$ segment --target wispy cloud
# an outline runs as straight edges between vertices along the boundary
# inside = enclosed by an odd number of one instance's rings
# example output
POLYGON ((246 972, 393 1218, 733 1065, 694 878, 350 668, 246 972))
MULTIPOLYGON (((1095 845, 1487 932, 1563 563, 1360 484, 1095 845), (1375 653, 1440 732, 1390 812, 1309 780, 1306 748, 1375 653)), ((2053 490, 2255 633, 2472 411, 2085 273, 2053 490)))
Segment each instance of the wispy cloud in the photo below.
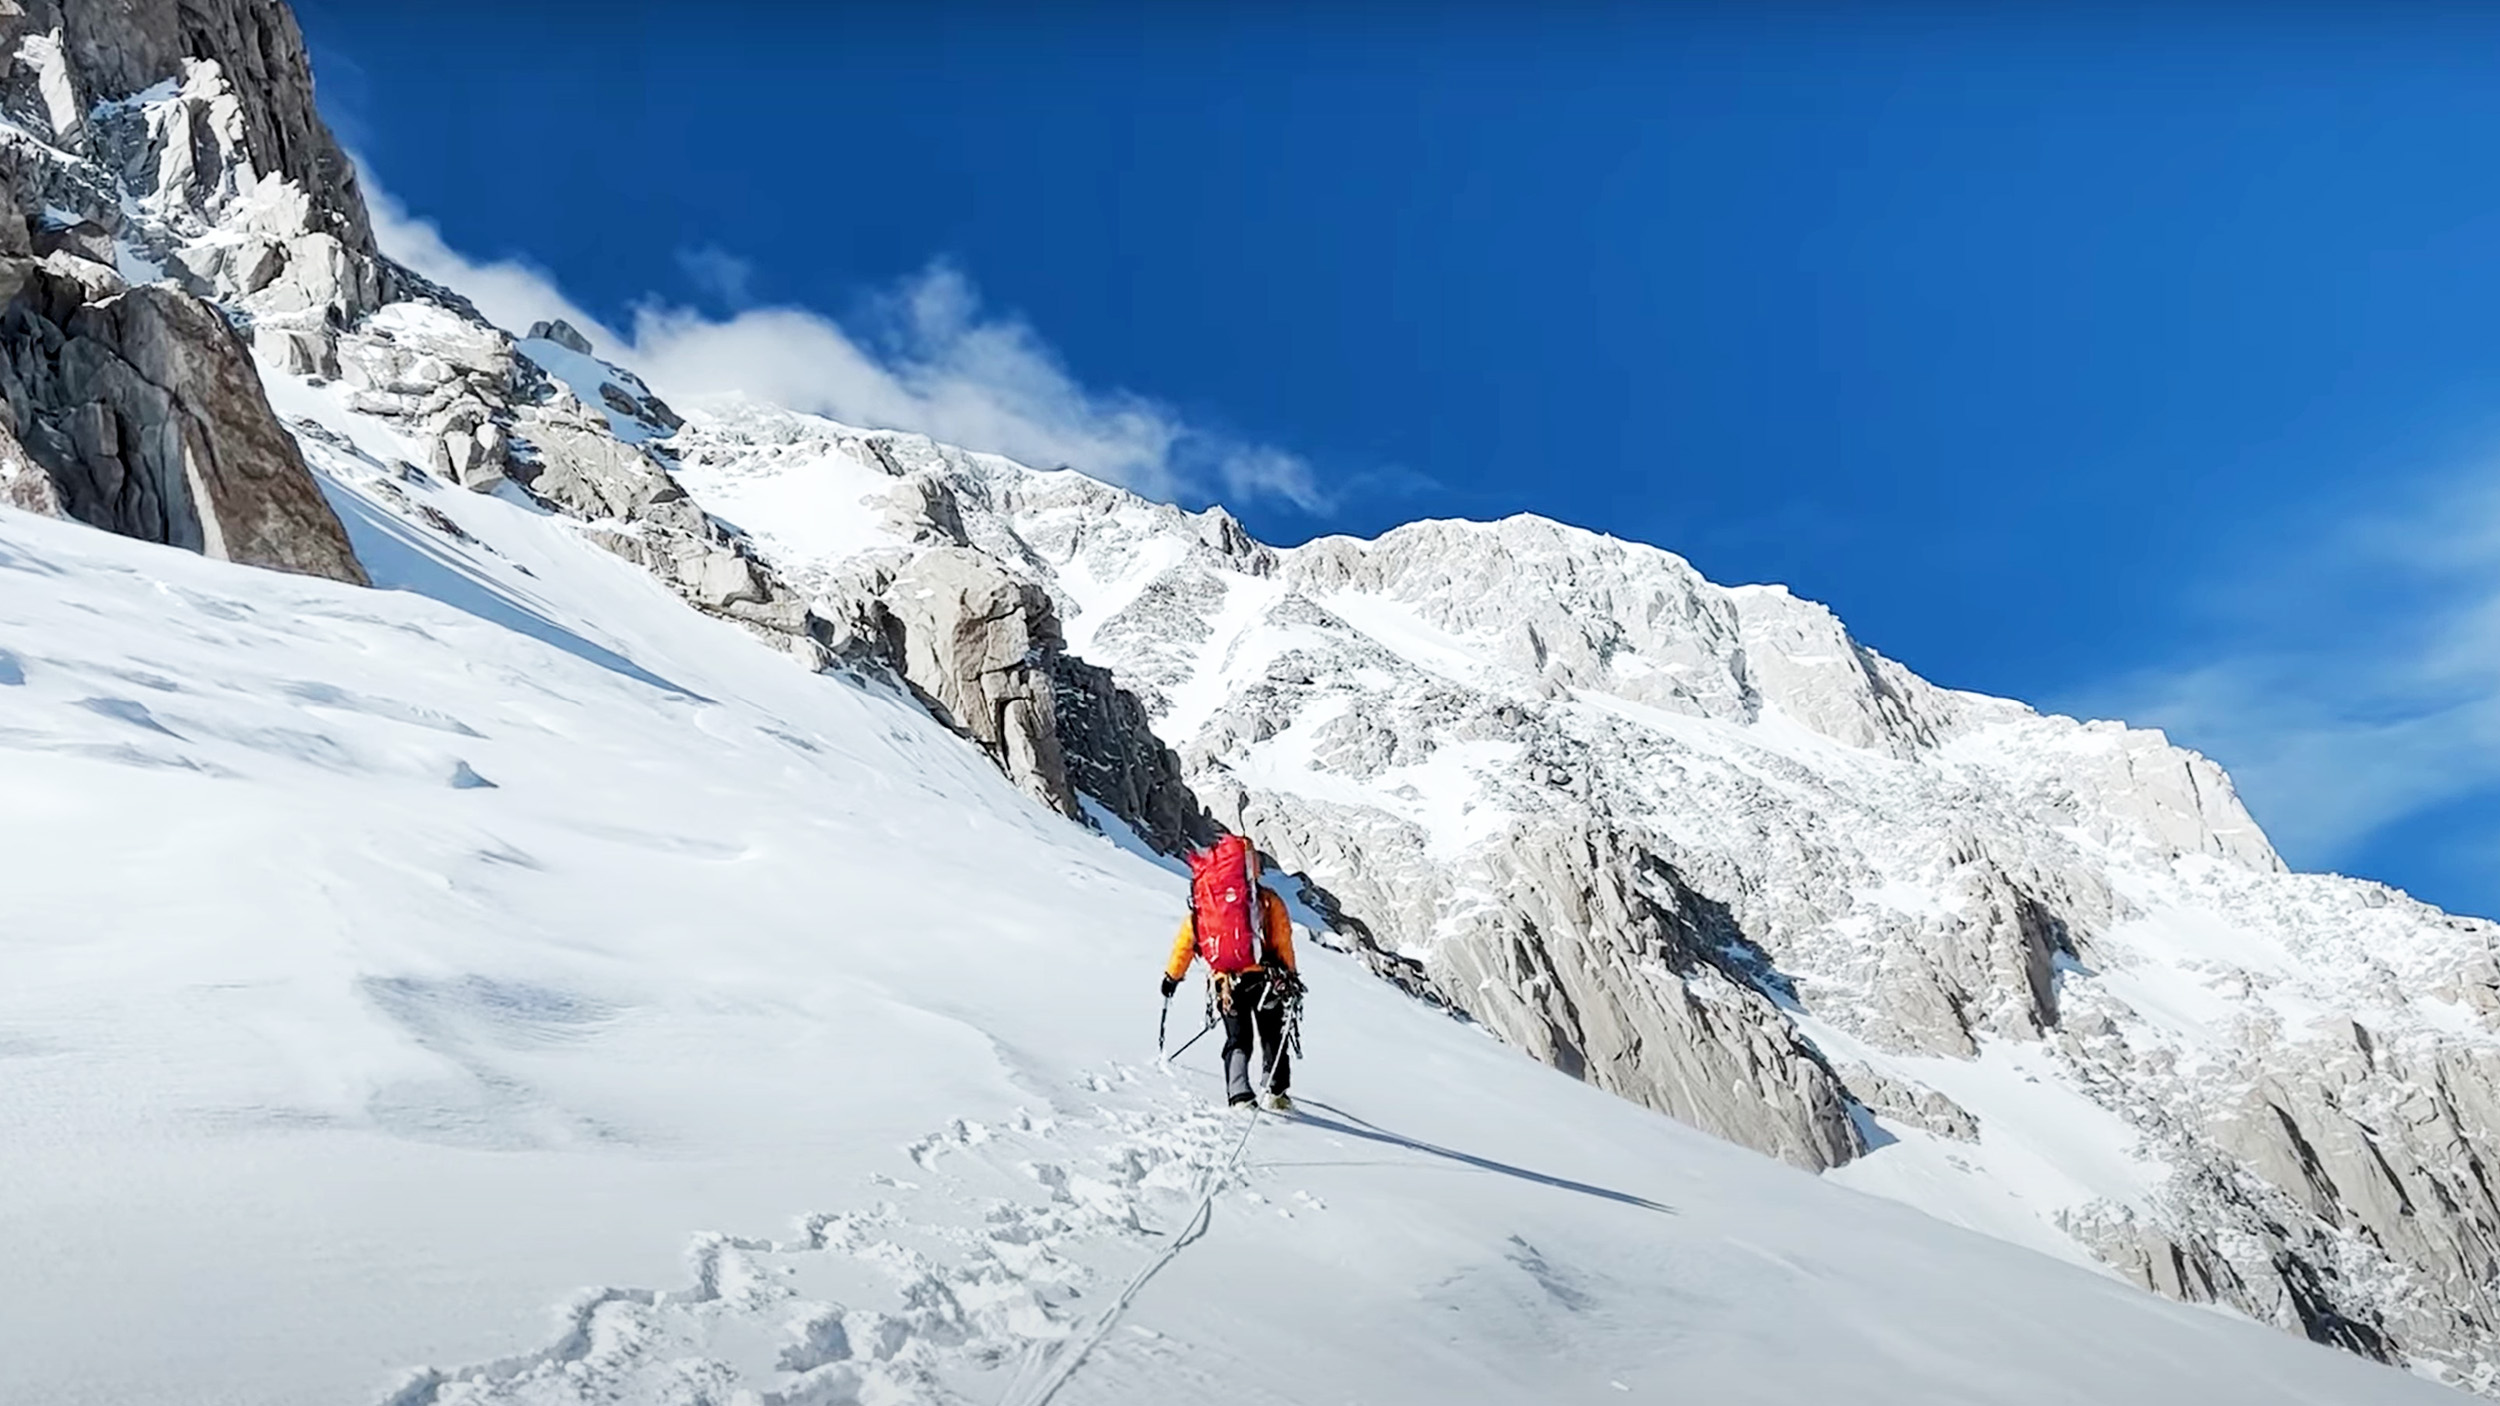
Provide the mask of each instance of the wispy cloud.
POLYGON ((2416 499, 2347 522, 2235 583, 2216 608, 2241 644, 2174 668, 2140 673, 2079 702, 2091 710, 2156 725, 2223 762, 2287 859, 2303 869, 2344 867, 2382 831, 2433 808, 2500 788, 2500 493, 2479 473, 2452 479, 2416 499))
POLYGON ((1231 446, 1221 456, 1216 465, 1225 493, 1240 498, 1267 496, 1283 497, 1310 512, 1324 511, 1327 502, 1314 481, 1309 464, 1297 456, 1279 450, 1255 446, 1231 446))
POLYGON ((741 308, 752 302, 752 284, 756 269, 752 261, 732 253, 715 244, 707 244, 697 248, 679 250, 676 257, 680 266, 698 287, 732 308, 741 308))
POLYGON ((1171 407, 1136 393, 1086 388, 1028 322, 988 310, 963 272, 940 261, 874 299, 862 331, 808 308, 741 306, 753 272, 743 259, 715 248, 680 255, 690 275, 735 310, 725 317, 655 299, 636 307, 629 329, 610 328, 564 295, 550 271, 521 259, 477 260, 450 247, 435 224, 409 214, 367 171, 365 181, 379 243, 394 259, 470 298, 487 318, 515 332, 540 319, 562 317, 594 339, 600 354, 633 368, 664 395, 692 398, 731 391, 861 426, 909 430, 1045 468, 1069 466, 1163 500, 1269 499, 1321 516, 1334 506, 1310 464, 1296 454, 1189 423, 1171 407))
POLYGON ((367 196, 376 237, 386 253, 410 269, 469 298, 489 320, 517 334, 536 321, 562 319, 612 347, 620 338, 559 291, 552 273, 519 257, 477 262, 450 248, 434 223, 413 217, 374 181, 369 169, 360 168, 360 178, 367 196))

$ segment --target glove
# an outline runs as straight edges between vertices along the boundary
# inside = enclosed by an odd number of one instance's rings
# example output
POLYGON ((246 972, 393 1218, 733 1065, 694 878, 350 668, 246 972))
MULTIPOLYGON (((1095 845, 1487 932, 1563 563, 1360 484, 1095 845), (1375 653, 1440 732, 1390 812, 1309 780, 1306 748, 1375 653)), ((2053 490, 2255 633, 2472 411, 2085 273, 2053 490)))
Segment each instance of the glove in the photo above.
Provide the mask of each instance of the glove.
POLYGON ((1160 987, 1162 996, 1168 1000, 1175 992, 1179 984, 1179 979, 1165 974, 1161 979, 1160 987))

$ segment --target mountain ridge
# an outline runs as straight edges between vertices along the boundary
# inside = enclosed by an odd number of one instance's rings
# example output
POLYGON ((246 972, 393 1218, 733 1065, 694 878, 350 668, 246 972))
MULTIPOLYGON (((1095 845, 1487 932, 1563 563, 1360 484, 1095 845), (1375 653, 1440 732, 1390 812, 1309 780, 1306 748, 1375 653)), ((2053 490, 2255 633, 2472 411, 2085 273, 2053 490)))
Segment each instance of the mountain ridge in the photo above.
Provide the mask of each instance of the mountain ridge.
MULTIPOLYGON (((274 506, 267 565, 298 563, 439 598, 687 708, 705 700, 633 656, 737 663, 644 614, 650 583, 826 676, 962 736, 1052 814, 1121 823, 1167 854, 1225 827, 1252 835, 1373 972, 1597 1087, 1948 1220, 2472 1388, 2500 1385, 2500 1211, 2486 1170, 2500 1154, 2500 975, 2490 922, 2449 916, 2370 884, 2287 873, 2215 765, 2152 734, 1939 688, 1855 640, 1830 610, 1775 587, 1717 587, 1675 554, 1528 515, 1268 548, 1220 508, 1192 515, 1080 476, 753 405, 678 414, 552 327, 518 338, 371 248, 351 172, 324 162, 299 35, 275 0, 143 4, 119 30, 36 7, 0 31, 18 62, 0 96, 18 222, 0 218, 0 256, 13 276, 8 501, 164 544, 201 548, 274 506), (185 440, 183 401, 59 376, 63 347, 149 303, 204 317, 179 386, 218 384, 229 440, 185 440), (256 498, 201 491, 217 446, 267 432, 299 453, 246 455, 256 498), (615 633, 534 580, 530 560, 619 617, 615 633), (567 553, 581 543, 635 566, 638 592, 567 553), (275 44, 257 69, 227 43, 275 44)), ((368 1001, 421 1049, 456 1051, 469 1080, 448 1106, 395 1085, 331 1116, 430 1137, 477 1114, 505 1136, 501 1065, 459 1034, 505 991, 396 974, 368 1001)), ((911 767, 874 783, 986 796, 909 721, 883 735, 911 767)), ((65 755, 133 758, 76 729, 155 714, 58 699, 65 755)), ((435 1379, 429 1400, 491 1399, 522 1380, 492 1368, 435 1379)), ((430 751, 411 765, 474 795, 502 785, 430 751)), ((660 1301, 624 1294, 583 1311, 612 1327, 660 1301)), ((1002 835, 1049 833, 982 800, 967 807, 1002 835)), ((292 734, 264 721, 214 734, 254 747, 292 734)), ((805 738, 758 728, 753 745, 815 756, 805 738)), ((451 867, 516 862, 489 840, 451 867)))
MULTIPOLYGON (((2042 714, 2016 701, 1939 688, 1855 640, 1828 609, 1778 587, 1717 587, 1676 554, 1528 515, 1267 548, 1220 510, 1192 515, 1068 473, 1035 471, 912 436, 789 419, 761 437, 814 447, 907 488, 882 547, 854 540, 852 560, 941 536, 1048 589, 1070 645, 1136 693, 1206 808, 1309 880, 1390 976, 1468 1013, 1549 1062, 1775 1155, 1886 1186, 1907 1173, 1846 1170, 1875 1145, 1898 1164, 1902 1133, 1989 1145, 1997 1127, 2038 1123, 2039 1110, 1973 1111, 1937 1086, 1961 1080, 1934 1059, 1991 1063, 2024 1043, 2050 1051, 2071 1111, 2142 1154, 2076 1153, 2136 1169, 2019 1212, 2020 1192, 1922 1198, 1932 1208, 2052 1251, 2111 1264, 2157 1291, 2216 1300, 2367 1353, 2476 1361, 2484 1331, 2449 1319, 2451 1293, 2477 1304, 2494 1223, 2489 1185, 2454 1150, 2486 1145, 2493 925, 2440 913, 2375 884, 2289 874, 2217 765, 2151 731, 2042 714), (2352 1041, 2314 1038, 2338 1006, 2437 1071, 2419 1122, 2390 1121, 2320 1074, 2352 1041), (2199 933, 2216 922, 2295 949, 2178 956, 2164 924, 2199 933), (2253 980, 2226 1036, 2169 1008, 2253 980), (2246 1100, 2205 1099, 2175 1074, 2183 1052, 2246 1100), (2408 1204, 2456 1207, 2454 1239, 2417 1237, 2408 1204), (2369 923, 2388 953, 2337 938, 2341 923, 2369 923), (2331 978, 2304 986, 2291 969, 2332 952, 2331 978), (1799 804, 1848 813, 1858 834, 1823 825, 1799 804), (2406 995, 2383 958, 2415 947, 2406 995), (1696 803, 1636 779, 1663 767, 1696 803), (1862 876, 1855 886, 1808 877, 1837 864, 1862 876)), ((832 601, 858 586, 741 504, 770 490, 741 474, 736 439, 697 409, 673 451, 696 498, 751 526, 759 552, 832 601)), ((1919 1179, 1951 1181, 1958 1152, 1929 1145, 1919 1179)), ((764 478, 807 471, 784 458, 764 478)))

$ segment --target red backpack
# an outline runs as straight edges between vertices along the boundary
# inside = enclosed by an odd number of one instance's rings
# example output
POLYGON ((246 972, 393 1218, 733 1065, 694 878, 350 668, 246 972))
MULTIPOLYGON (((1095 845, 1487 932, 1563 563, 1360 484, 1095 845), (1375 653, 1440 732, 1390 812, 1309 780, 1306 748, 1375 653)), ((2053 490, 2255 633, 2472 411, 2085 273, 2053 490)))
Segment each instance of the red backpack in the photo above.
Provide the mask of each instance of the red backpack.
POLYGON ((1213 848, 1192 856, 1192 918, 1197 950, 1213 972, 1230 975, 1262 965, 1265 950, 1255 851, 1241 836, 1222 837, 1213 848))

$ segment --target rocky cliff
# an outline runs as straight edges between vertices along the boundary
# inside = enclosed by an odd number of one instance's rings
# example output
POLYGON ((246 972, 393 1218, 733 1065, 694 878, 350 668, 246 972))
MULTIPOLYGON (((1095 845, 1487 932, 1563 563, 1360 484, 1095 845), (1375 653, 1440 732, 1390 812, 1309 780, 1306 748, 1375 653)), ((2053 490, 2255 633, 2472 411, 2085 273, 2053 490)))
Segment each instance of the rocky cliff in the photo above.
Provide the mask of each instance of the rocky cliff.
POLYGON ((238 327, 246 296, 275 318, 322 329, 346 324, 378 303, 383 275, 354 175, 312 107, 309 71, 291 13, 276 3, 38 3, 0 13, 0 171, 9 197, 0 212, 0 392, 7 399, 9 442, 0 448, 0 501, 240 562, 363 582, 345 533, 270 405, 238 327))
POLYGON ((949 474, 916 437, 864 433, 752 404, 728 403, 683 426, 661 450, 677 478, 754 535, 742 540, 813 604, 834 657, 891 673, 939 717, 985 749, 1016 784, 1066 817, 1083 818, 1086 799, 1167 853, 1212 839, 1214 822, 1189 786, 1179 756, 1157 736, 1147 705, 1112 671, 1071 651, 1061 627, 1061 600, 1039 585, 1030 566, 981 549, 966 527, 995 514, 981 497, 986 477, 949 474), (756 514, 738 497, 738 484, 793 481, 832 488, 839 542, 827 551, 774 552, 769 546, 788 514, 756 514))
POLYGON ((19 0, 0 12, 0 50, 11 54, 12 68, 0 87, 11 115, 66 152, 90 151, 101 120, 119 115, 129 98, 167 84, 183 86, 212 69, 220 80, 161 115, 155 159, 158 192, 204 193, 230 177, 273 179, 290 184, 310 215, 305 232, 327 233, 360 257, 375 253, 369 219, 353 169, 315 108, 309 60, 293 12, 279 0, 19 0))

